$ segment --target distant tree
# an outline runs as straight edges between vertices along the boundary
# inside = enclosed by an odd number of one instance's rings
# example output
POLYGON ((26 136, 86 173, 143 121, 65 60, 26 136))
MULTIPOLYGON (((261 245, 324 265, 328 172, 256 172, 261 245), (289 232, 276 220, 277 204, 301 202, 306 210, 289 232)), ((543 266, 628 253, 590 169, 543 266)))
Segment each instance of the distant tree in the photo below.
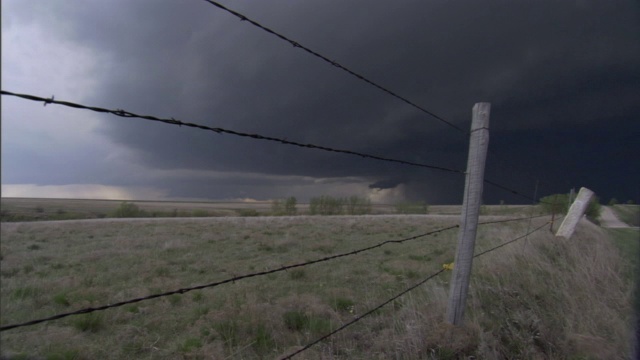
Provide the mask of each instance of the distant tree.
POLYGON ((370 199, 362 197, 359 197, 354 195, 342 200, 343 203, 346 204, 346 213, 350 215, 362 215, 371 213, 372 207, 370 199))
POLYGON ((296 204, 297 206, 297 201, 296 197, 290 196, 292 197, 288 197, 285 201, 284 208, 286 216, 287 215, 292 216, 297 214, 297 209, 296 204))
POLYGON ((342 214, 343 210, 344 200, 340 198, 335 198, 330 196, 322 195, 323 196, 311 198, 310 202, 309 211, 311 215, 337 215, 342 214))
POLYGON ((635 201, 631 199, 626 202, 626 203, 630 205, 636 204, 635 203, 635 201))
POLYGON ((618 200, 615 198, 611 198, 608 204, 609 206, 613 206, 617 204, 618 204, 618 200))
POLYGON ((141 215, 141 211, 137 205, 133 203, 125 201, 121 203, 117 209, 112 213, 112 216, 118 218, 126 218, 137 217, 141 215))
POLYGON ((271 208, 271 214, 275 216, 281 216, 285 215, 292 216, 297 214, 297 199, 292 196, 283 200, 277 199, 272 201, 271 208))
MULTIPOLYGON (((569 203, 570 195, 568 194, 553 194, 540 199, 539 203, 543 210, 548 213, 562 214, 566 214, 571 204, 569 203)), ((597 196, 593 196, 585 212, 586 215, 592 219, 596 220, 600 217, 601 206, 599 202, 599 198, 597 196)))

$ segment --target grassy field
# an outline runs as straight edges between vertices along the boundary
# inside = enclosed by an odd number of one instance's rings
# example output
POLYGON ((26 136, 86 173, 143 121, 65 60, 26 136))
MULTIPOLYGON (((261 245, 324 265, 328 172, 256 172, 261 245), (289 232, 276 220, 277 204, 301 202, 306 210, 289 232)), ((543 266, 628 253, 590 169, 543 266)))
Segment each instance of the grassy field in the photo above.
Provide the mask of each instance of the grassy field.
MULTIPOLYGON (((114 212, 122 202, 118 200, 53 199, 23 198, 0 198, 0 221, 5 222, 37 221, 83 219, 94 219, 112 217, 114 212)), ((268 201, 234 202, 215 201, 207 202, 148 201, 147 201, 131 201, 142 210, 142 217, 206 217, 247 216, 270 216, 272 203, 268 201)), ((484 205, 481 209, 482 215, 506 215, 523 213, 523 209, 527 209, 531 207, 519 205, 484 205)), ((453 215, 460 214, 461 206, 457 205, 430 205, 427 211, 431 214, 453 215)), ((373 204, 371 214, 394 214, 398 212, 396 206, 389 204, 373 204)), ((309 204, 297 204, 298 214, 308 214, 309 204)), ((540 209, 535 208, 535 214, 539 213, 540 209)))
MULTIPOLYGON (((219 280, 349 251, 391 239, 401 239, 458 223, 456 216, 406 215, 401 216, 277 217, 229 217, 186 219, 111 219, 53 222, 2 223, 0 322, 6 325, 78 309, 219 280)), ((449 271, 296 357, 302 359, 459 359, 474 355, 478 358, 622 359, 629 350, 631 307, 631 263, 624 253, 632 251, 633 236, 614 236, 583 219, 572 241, 557 241, 546 228, 526 238, 475 260, 465 327, 454 329, 443 322, 448 290, 449 271)), ((207 289, 143 302, 88 315, 81 315, 0 333, 2 355, 11 359, 275 359, 290 352, 351 320, 453 261, 456 231, 450 229, 435 236, 384 246, 361 254, 207 289)), ((480 226, 476 248, 478 252, 522 235, 529 229, 526 221, 480 226)), ((545 224, 548 218, 534 219, 531 228, 545 224)), ((485 217, 480 220, 494 220, 502 217, 485 217)), ((521 216, 530 212, 524 207, 521 216)))

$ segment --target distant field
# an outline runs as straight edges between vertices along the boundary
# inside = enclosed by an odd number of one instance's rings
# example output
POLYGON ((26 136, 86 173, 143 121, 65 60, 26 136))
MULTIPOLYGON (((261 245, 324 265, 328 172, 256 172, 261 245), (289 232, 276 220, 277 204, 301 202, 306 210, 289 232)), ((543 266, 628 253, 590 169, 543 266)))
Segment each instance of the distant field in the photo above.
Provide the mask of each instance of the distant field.
MULTIPOLYGON (((3 223, 1 228, 0 323, 5 325, 73 310, 224 279, 350 251, 387 240, 413 236, 458 223, 456 216, 385 215, 371 216, 226 217, 191 219, 107 219, 55 222, 3 223)), ((606 232, 583 219, 572 241, 560 242, 546 229, 475 260, 469 303, 468 325, 456 330, 443 323, 448 287, 449 271, 297 357, 301 359, 353 359, 502 358, 619 358, 629 350, 631 293, 629 262, 619 253, 606 232)), ((453 229, 434 236, 380 247, 365 253, 216 287, 134 304, 89 315, 82 315, 0 333, 2 355, 9 358, 84 359, 152 358, 157 359, 273 359, 290 352, 354 318, 453 261, 457 232, 453 229)), ((527 230, 545 224, 547 217, 525 221, 480 226, 476 250, 481 251, 524 234, 527 230)), ((85 211, 106 211, 117 203, 93 203, 85 211)), ((530 214, 523 207, 514 217, 530 214)), ((621 248, 630 240, 620 236, 621 248)), ((509 218, 491 216, 482 221, 509 218)), ((54 209, 63 203, 49 203, 54 209)))
MULTIPOLYGON (((25 198, 1 198, 0 203, 1 214, 0 221, 7 222, 82 219, 94 219, 110 217, 115 210, 123 202, 118 200, 49 199, 25 198)), ((214 217, 237 216, 271 216, 271 201, 242 202, 226 202, 222 201, 200 202, 135 201, 131 201, 145 212, 145 217, 214 217)), ((530 209, 529 205, 484 205, 481 210, 482 215, 506 215, 522 213, 526 209, 530 209)), ((432 205, 428 207, 428 214, 453 215, 460 214, 461 205, 432 205)), ((394 214, 398 211, 395 206, 390 204, 373 204, 371 214, 394 214)), ((308 213, 309 204, 297 204, 298 214, 304 215, 308 213)), ((533 213, 539 214, 537 207, 533 213)))

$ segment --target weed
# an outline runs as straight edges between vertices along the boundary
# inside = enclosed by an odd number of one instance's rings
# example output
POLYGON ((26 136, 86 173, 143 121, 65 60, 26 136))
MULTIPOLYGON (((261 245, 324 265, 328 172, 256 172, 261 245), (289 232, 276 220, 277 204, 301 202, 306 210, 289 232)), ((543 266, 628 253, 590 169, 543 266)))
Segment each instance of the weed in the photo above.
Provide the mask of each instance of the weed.
POLYGON ((139 307, 136 305, 127 305, 126 307, 125 305, 125 310, 128 312, 136 314, 139 313, 139 307))
POLYGON ((72 321, 73 327, 80 331, 85 332, 97 333, 104 325, 103 315, 100 313, 90 313, 76 316, 72 321))
POLYGON ((340 297, 338 297, 333 301, 331 305, 333 309, 339 312, 353 312, 354 307, 355 303, 351 299, 340 297))
POLYGON ((193 293, 192 298, 193 301, 195 302, 199 302, 203 300, 204 296, 202 292, 200 291, 193 293))
POLYGON ((169 277, 170 273, 169 269, 165 267, 158 267, 155 272, 157 276, 162 277, 169 277))
POLYGON ((214 327, 224 342, 227 346, 232 347, 236 346, 238 342, 238 325, 236 321, 231 320, 227 320, 216 324, 214 327))
POLYGON ((289 311, 282 316, 286 327, 291 330, 300 332, 306 330, 316 333, 325 333, 331 331, 331 323, 329 319, 314 315, 308 315, 299 311, 289 311))
POLYGON ((253 346, 256 351, 263 354, 268 352, 274 348, 276 344, 271 334, 264 324, 259 324, 256 329, 256 334, 255 334, 253 346))
POLYGON ((38 250, 42 248, 37 244, 32 244, 27 247, 28 250, 38 250))
POLYGON ((168 299, 172 306, 176 306, 180 304, 182 300, 182 296, 177 294, 175 294, 168 297, 168 299))
POLYGON ((283 319, 286 327, 291 330, 297 331, 301 331, 308 327, 309 321, 309 317, 302 312, 298 311, 288 311, 283 315, 283 319))
POLYGON ((306 274, 304 269, 295 269, 289 272, 291 280, 298 280, 302 279, 306 277, 306 274))
POLYGON ((33 272, 34 268, 35 267, 31 264, 26 264, 28 265, 23 266, 23 270, 24 274, 28 274, 32 272, 33 272))
POLYGON ((200 339, 191 337, 186 339, 185 340, 180 346, 179 350, 184 353, 187 353, 195 349, 202 347, 202 343, 200 339))
POLYGON ((23 299, 35 297, 40 294, 40 290, 36 288, 32 287, 26 287, 22 288, 17 288, 17 289, 13 291, 12 296, 13 299, 18 299, 23 300, 23 299))
POLYGON ((54 295, 53 299, 54 303, 58 304, 59 305, 65 306, 65 307, 70 305, 70 303, 65 293, 60 293, 55 295, 54 295))
POLYGON ((55 351, 48 354, 46 354, 46 360, 75 360, 80 358, 80 356, 79 351, 75 350, 58 350, 60 351, 55 351))

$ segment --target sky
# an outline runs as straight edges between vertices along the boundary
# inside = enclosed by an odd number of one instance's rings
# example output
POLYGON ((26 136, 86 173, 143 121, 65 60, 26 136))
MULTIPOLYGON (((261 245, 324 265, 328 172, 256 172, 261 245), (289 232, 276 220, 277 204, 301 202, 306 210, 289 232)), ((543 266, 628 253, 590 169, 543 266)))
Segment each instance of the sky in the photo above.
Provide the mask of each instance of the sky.
MULTIPOLYGON (((310 0, 223 1, 224 5, 358 73, 435 114, 464 131, 452 127, 284 41, 202 0, 3 0, 2 5, 2 90, 168 118, 464 171, 466 167, 472 106, 479 102, 491 102, 489 150, 485 178, 519 192, 520 196, 485 183, 484 203, 527 204, 531 199, 584 187, 591 188, 605 203, 611 199, 640 201, 640 172, 637 158, 640 150, 640 11, 637 1, 601 0, 444 1, 310 0)), ((463 196, 464 175, 392 163, 147 121, 40 103, 2 95, 2 196, 161 200, 265 200, 295 196, 302 202, 319 195, 368 197, 375 202, 426 201, 432 204, 460 204, 463 196)))

